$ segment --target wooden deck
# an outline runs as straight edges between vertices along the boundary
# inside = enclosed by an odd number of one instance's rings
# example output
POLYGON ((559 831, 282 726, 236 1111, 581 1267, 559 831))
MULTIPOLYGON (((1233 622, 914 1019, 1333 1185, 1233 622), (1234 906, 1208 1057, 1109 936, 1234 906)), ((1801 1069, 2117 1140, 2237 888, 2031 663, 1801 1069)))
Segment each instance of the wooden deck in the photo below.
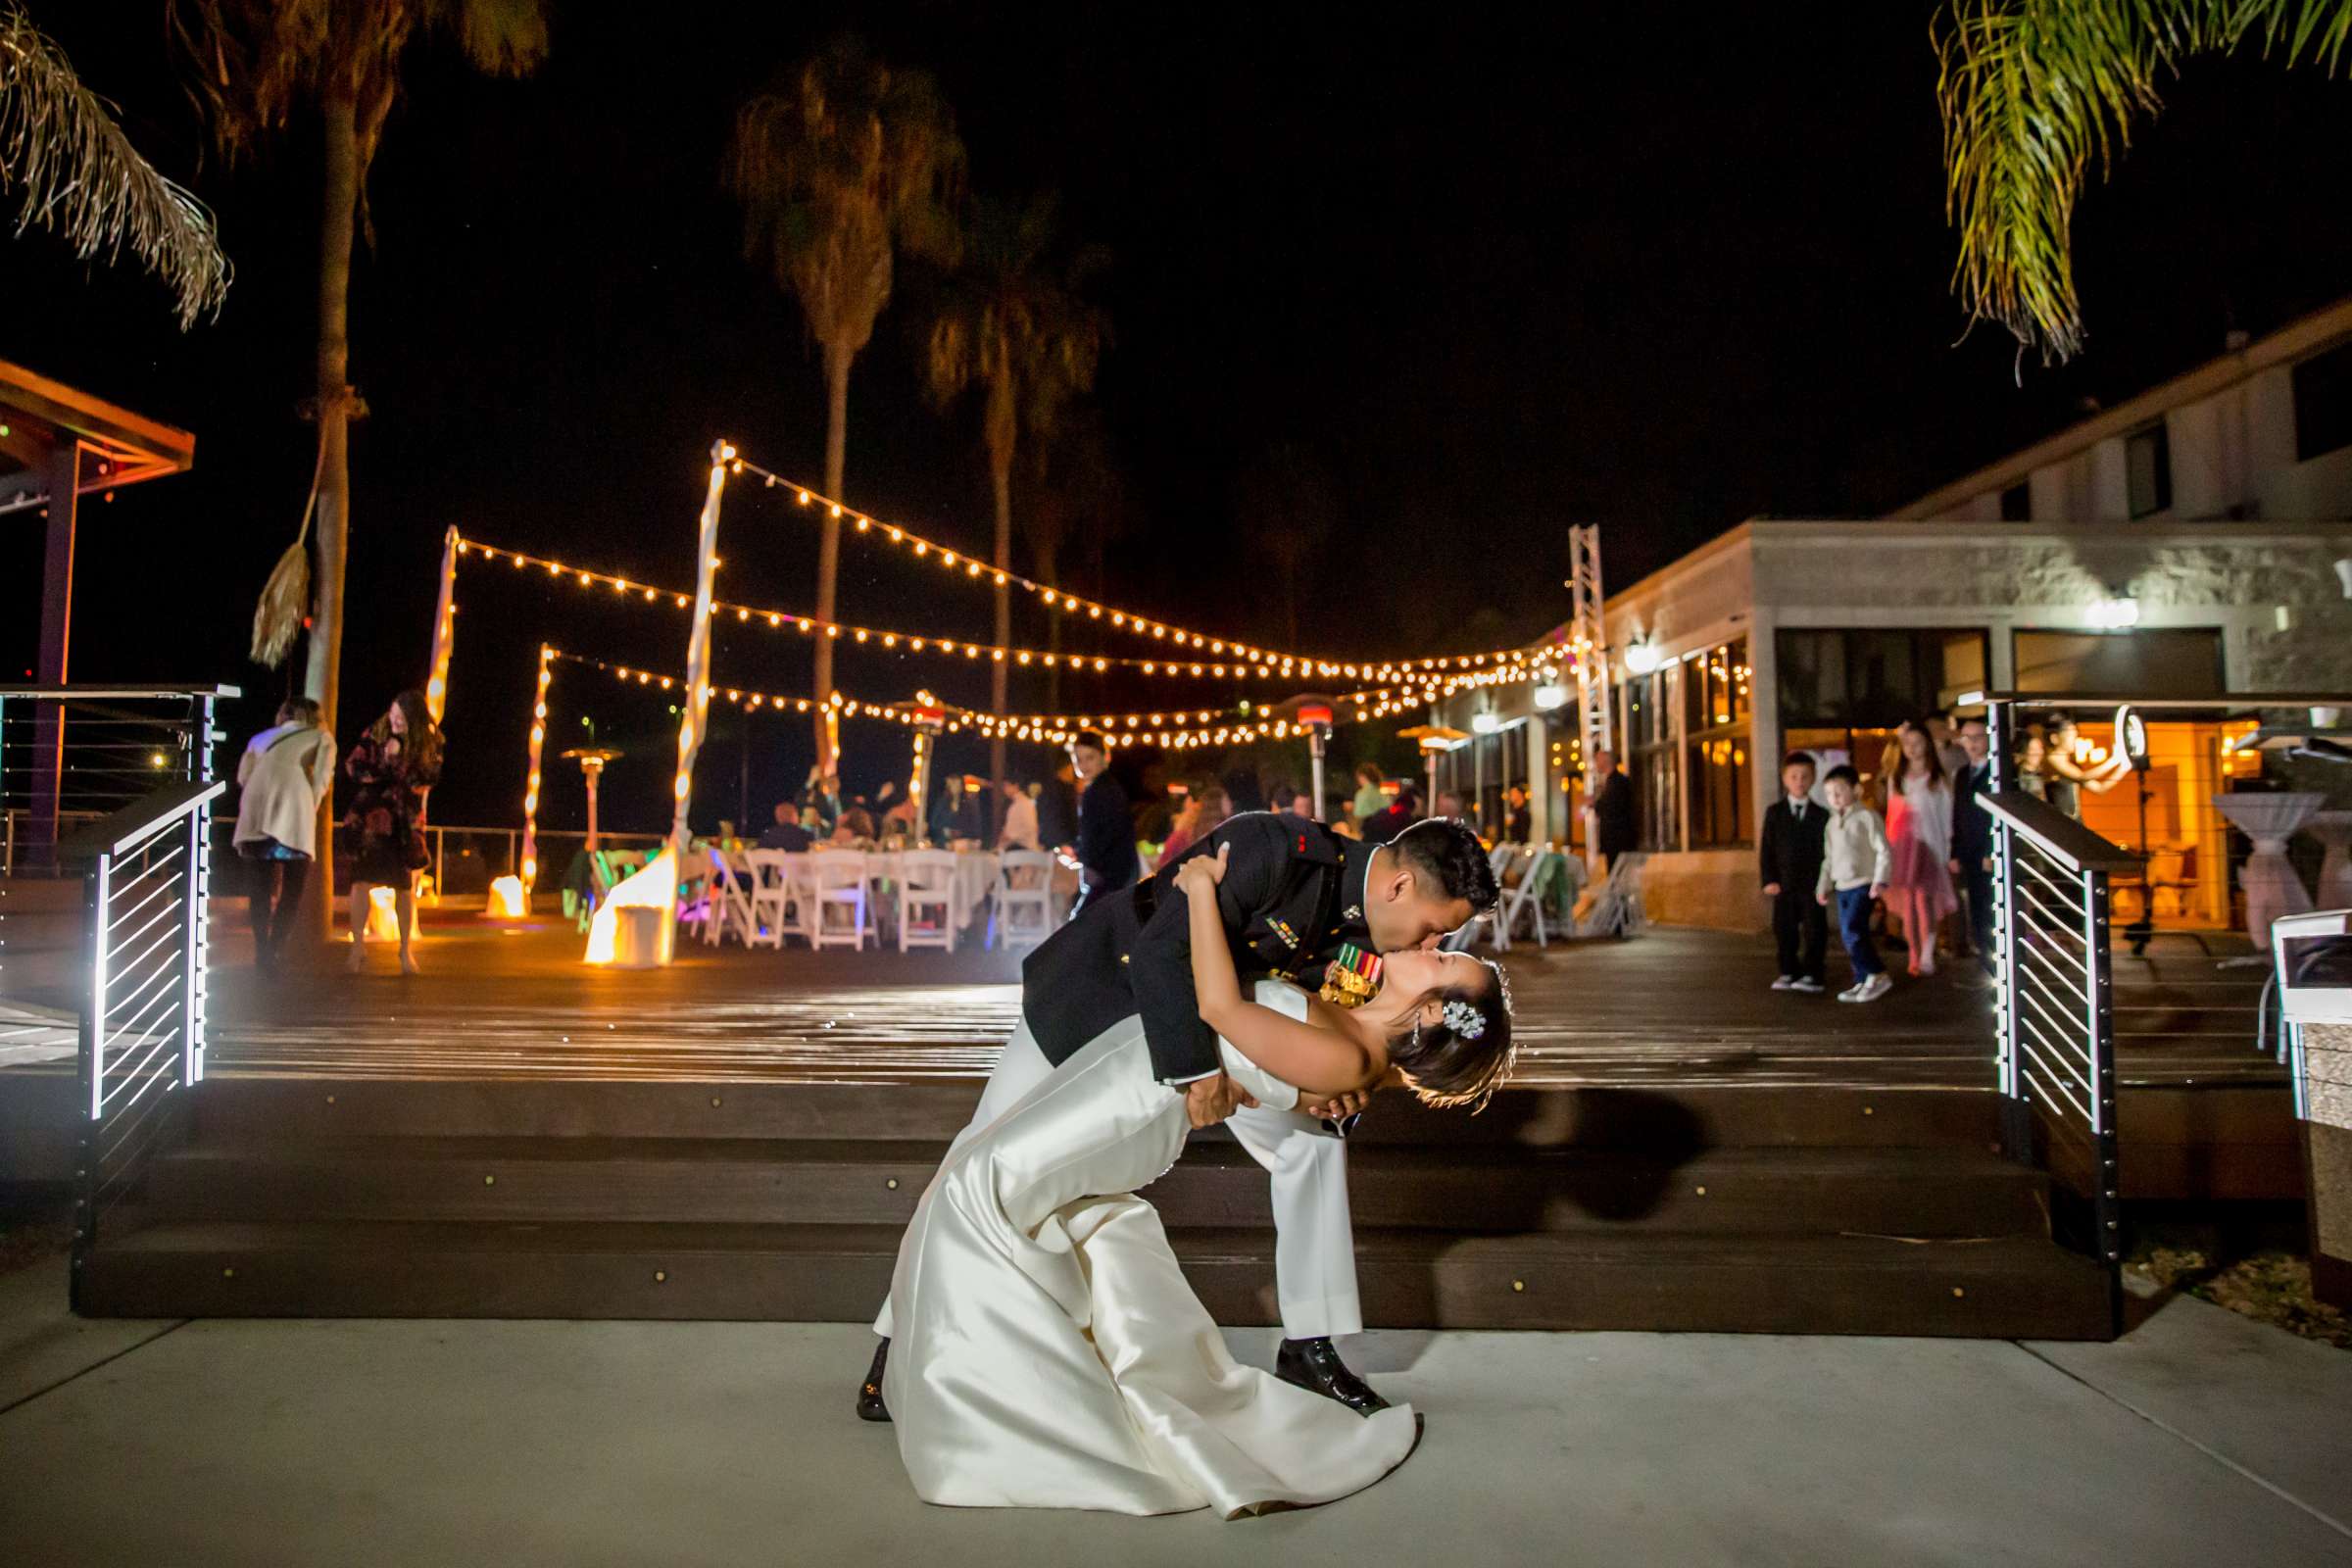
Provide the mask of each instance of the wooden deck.
MULTIPOLYGON (((1004 954, 689 950, 666 971, 613 972, 579 963, 580 939, 566 924, 502 925, 484 921, 428 926, 417 979, 393 975, 389 952, 370 953, 374 972, 353 977, 336 964, 266 980, 248 967, 239 936, 223 932, 215 971, 209 1069, 216 1075, 402 1078, 546 1078, 900 1083, 984 1076, 1012 1027, 1018 1004, 1016 959, 1004 954)), ((1509 954, 1526 1086, 1987 1088, 1991 1085, 1990 991, 1961 987, 1949 973, 1900 985, 1885 1001, 1863 1007, 1769 990, 1774 967, 1768 942, 1717 933, 1656 928, 1636 940, 1562 944, 1509 954)), ((2222 969, 2191 946, 2168 943, 2144 961, 2116 956, 2122 1077, 2128 1086, 2280 1084, 2280 1068, 2253 1049, 2260 969, 2222 969)))

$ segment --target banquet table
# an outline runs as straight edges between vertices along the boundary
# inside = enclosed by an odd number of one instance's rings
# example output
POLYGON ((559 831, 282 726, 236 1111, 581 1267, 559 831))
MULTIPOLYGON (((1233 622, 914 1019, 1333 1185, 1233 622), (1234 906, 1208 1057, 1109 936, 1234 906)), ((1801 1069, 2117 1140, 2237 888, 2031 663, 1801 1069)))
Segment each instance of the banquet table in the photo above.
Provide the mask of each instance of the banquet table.
MULTIPOLYGON (((974 917, 986 905, 1002 860, 997 853, 983 850, 955 851, 956 866, 951 911, 953 923, 958 931, 968 929, 974 917)), ((887 910, 887 917, 896 920, 896 891, 904 851, 874 851, 866 853, 866 867, 870 900, 877 910, 887 910), (884 897, 885 883, 890 892, 884 897)))

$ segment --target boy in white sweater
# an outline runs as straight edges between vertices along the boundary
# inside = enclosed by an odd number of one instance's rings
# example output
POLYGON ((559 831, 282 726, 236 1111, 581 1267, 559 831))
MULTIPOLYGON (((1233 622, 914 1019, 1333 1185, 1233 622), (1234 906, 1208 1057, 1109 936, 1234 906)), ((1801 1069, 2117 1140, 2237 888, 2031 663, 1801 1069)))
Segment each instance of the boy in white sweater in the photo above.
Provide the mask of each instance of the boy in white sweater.
POLYGON ((1825 838, 1825 850, 1816 889, 1817 900, 1826 906, 1835 899, 1840 935, 1856 974, 1856 984, 1838 996, 1840 1003, 1874 1002, 1891 989, 1891 982, 1878 956, 1868 928, 1873 903, 1884 894, 1891 869, 1890 850, 1881 818, 1859 800, 1859 777, 1850 765, 1840 764, 1829 771, 1822 786, 1831 810, 1825 838))

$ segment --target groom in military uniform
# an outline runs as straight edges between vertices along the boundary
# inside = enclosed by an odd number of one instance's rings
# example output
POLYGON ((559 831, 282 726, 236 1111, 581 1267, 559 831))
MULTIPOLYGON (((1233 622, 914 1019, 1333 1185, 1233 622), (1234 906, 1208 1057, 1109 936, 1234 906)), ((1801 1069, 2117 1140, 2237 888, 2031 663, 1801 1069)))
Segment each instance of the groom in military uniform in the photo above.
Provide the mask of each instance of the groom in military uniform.
MULTIPOLYGON (((1344 1006, 1367 1000, 1378 962, 1365 955, 1430 947, 1495 905, 1499 893, 1485 850, 1469 827, 1450 818, 1420 821, 1381 847, 1348 840, 1309 818, 1260 811, 1236 815, 1141 884, 1089 903, 1024 961, 1021 1021, 950 1155, 1100 1035, 1140 1013, 1155 1077, 1183 1090, 1194 1128, 1229 1121, 1236 1139, 1271 1173, 1276 1226, 1276 1282, 1285 1337, 1277 1360, 1277 1375, 1371 1415, 1387 1403, 1342 1361, 1331 1339, 1362 1331, 1348 1198, 1343 1123, 1363 1107, 1362 1094, 1298 1112, 1261 1108, 1224 1074, 1214 1032, 1200 1017, 1192 975, 1188 902, 1175 891, 1173 868, 1192 857, 1232 846, 1217 901, 1240 973, 1294 981, 1344 1006)), ((893 1324, 887 1301, 874 1326, 882 1341, 857 1401, 862 1419, 889 1420, 881 1390, 893 1324)))

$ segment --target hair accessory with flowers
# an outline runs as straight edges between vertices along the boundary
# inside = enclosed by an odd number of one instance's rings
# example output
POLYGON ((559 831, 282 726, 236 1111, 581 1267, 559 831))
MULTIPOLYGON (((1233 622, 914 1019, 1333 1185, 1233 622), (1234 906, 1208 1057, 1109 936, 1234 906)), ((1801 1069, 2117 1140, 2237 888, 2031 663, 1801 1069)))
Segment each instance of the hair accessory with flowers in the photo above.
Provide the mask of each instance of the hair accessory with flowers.
POLYGON ((1486 1022, 1484 1014, 1473 1004, 1465 1001, 1453 1000, 1446 1003, 1443 1011, 1443 1021, 1451 1032, 1461 1039, 1475 1041, 1484 1033, 1486 1022))

